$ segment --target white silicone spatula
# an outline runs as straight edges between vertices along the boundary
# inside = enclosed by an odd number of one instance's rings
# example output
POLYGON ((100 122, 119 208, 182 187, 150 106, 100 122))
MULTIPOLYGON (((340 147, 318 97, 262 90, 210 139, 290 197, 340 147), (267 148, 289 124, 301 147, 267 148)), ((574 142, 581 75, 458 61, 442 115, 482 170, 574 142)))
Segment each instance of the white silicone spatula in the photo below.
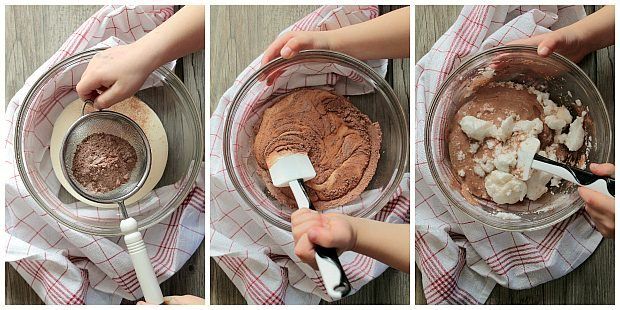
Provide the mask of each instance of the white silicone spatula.
POLYGON ((522 175, 521 179, 525 181, 529 179, 531 169, 537 169, 554 175, 573 183, 593 190, 614 198, 615 186, 615 179, 613 178, 599 176, 587 171, 566 165, 549 159, 537 154, 540 146, 540 141, 535 138, 529 138, 522 142, 518 151, 517 160, 517 168, 521 169, 522 175))
MULTIPOLYGON (((278 157, 275 161, 269 168, 270 176, 275 187, 284 187, 289 186, 293 193, 297 204, 299 208, 307 208, 314 209, 305 189, 304 181, 310 180, 317 175, 308 156, 302 153, 293 153, 278 157)), ((325 248, 315 244, 315 258, 323 279, 326 290, 329 296, 336 300, 341 298, 349 294, 351 287, 339 259, 335 248, 325 248)))

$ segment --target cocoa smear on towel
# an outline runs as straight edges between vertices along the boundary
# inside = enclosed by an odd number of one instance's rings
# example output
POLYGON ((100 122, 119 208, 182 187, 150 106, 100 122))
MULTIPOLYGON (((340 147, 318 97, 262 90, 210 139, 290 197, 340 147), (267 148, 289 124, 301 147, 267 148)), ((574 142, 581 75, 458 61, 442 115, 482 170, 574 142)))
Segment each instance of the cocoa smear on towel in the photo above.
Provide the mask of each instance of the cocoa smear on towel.
POLYGON ((307 153, 317 174, 315 178, 306 182, 309 197, 316 209, 323 210, 343 205, 358 197, 368 185, 376 171, 381 141, 381 131, 378 123, 374 123, 350 102, 344 97, 327 91, 316 89, 300 89, 280 98, 270 107, 265 110, 256 128, 256 135, 253 147, 253 152, 259 166, 259 173, 265 182, 270 193, 280 202, 293 208, 297 205, 289 187, 277 188, 272 184, 268 169, 280 156, 298 152, 307 153))
POLYGON ((107 192, 117 188, 128 181, 137 161, 137 157, 135 149, 125 140, 117 136, 104 133, 96 133, 88 136, 77 145, 73 159, 72 174, 79 183, 90 191, 100 193, 107 192))

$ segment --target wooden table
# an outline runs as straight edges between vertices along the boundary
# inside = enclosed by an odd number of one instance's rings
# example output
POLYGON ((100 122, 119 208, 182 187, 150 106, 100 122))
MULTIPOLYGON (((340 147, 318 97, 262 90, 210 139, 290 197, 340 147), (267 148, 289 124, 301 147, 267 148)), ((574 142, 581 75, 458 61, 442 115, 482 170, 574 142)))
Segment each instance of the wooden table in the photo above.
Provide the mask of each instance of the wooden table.
MULTIPOLYGON (((72 32, 101 7, 97 6, 6 6, 6 97, 7 103, 22 86, 27 77, 56 51, 72 32)), ((204 241, 180 271, 161 284, 164 295, 178 295, 191 294, 205 298, 204 286, 205 272, 205 249, 204 241)), ((198 52, 187 56, 177 63, 176 73, 181 77, 196 101, 200 103, 204 113, 204 52, 198 52)), ((41 300, 20 275, 6 262, 5 269, 6 304, 42 304, 41 300)), ((123 303, 132 304, 136 302, 124 300, 123 303)))
MULTIPOLYGON (((222 95, 232 84, 237 75, 272 42, 281 31, 316 8, 311 6, 211 6, 211 67, 211 95, 210 106, 213 111, 222 95)), ((389 268, 382 276, 363 287, 358 293, 341 300, 333 304, 410 304, 409 286, 409 275, 389 268)), ((212 259, 210 265, 211 279, 211 289, 210 294, 211 304, 246 304, 245 300, 223 271, 212 259)), ((387 79, 391 82, 401 102, 405 103, 409 102, 409 59, 395 60, 391 63, 387 79)), ((383 11, 391 9, 386 6, 383 11)))
MULTIPOLYGON (((487 304, 614 304, 614 241, 607 239, 602 242, 593 255, 574 271, 563 277, 538 286, 531 289, 521 290, 511 290, 497 285, 487 300, 487 304)), ((416 43, 415 58, 416 62, 427 53, 440 36, 452 25, 461 10, 461 6, 416 6, 416 33, 415 37, 416 43)), ((600 91, 613 119, 614 103, 614 47, 610 47, 589 55, 579 64, 595 83, 600 91)), ((415 304, 425 304, 420 271, 416 266, 415 283, 415 304)), ((591 6, 586 6, 586 12, 591 13, 595 8, 591 6)))

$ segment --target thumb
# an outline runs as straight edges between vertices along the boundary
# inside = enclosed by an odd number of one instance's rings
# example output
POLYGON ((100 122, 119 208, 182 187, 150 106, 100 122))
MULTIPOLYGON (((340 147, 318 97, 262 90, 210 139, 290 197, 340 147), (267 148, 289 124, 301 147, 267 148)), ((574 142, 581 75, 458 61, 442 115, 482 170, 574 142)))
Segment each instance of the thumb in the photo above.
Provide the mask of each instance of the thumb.
POLYGON ((129 97, 129 94, 124 90, 118 84, 114 84, 109 88, 95 98, 94 102, 94 106, 99 109, 104 109, 108 108, 117 103, 129 97))
POLYGON ((559 46, 560 40, 554 35, 552 34, 540 42, 538 46, 537 53, 541 56, 546 57, 553 53, 559 46))
POLYGON ((338 246, 336 241, 332 233, 327 228, 323 227, 317 227, 308 231, 308 238, 311 243, 327 248, 337 248, 338 246))
POLYGON ((310 49, 314 47, 313 39, 310 36, 300 35, 292 38, 284 45, 280 52, 281 56, 286 59, 291 58, 297 54, 302 50, 306 49, 310 49))
POLYGON ((591 162, 590 167, 591 172, 597 175, 602 176, 613 176, 615 172, 615 167, 613 164, 609 163, 597 164, 599 163, 592 163, 591 162))

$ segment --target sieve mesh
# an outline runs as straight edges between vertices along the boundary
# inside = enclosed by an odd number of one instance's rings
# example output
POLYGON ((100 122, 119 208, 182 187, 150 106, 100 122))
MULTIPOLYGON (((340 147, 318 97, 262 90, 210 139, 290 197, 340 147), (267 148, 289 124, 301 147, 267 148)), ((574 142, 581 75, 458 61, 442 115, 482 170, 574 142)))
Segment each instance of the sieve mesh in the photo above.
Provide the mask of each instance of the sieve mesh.
POLYGON ((138 124, 123 114, 111 111, 99 111, 84 115, 77 120, 70 128, 64 138, 60 153, 63 172, 69 183, 77 193, 92 201, 100 203, 110 203, 121 202, 135 193, 144 184, 150 170, 151 159, 150 148, 146 136, 138 124), (134 168, 129 176, 127 182, 110 191, 104 192, 96 192, 91 190, 79 183, 73 174, 73 159, 78 145, 89 136, 98 133, 103 133, 113 135, 125 140, 135 149, 137 161, 134 168))

